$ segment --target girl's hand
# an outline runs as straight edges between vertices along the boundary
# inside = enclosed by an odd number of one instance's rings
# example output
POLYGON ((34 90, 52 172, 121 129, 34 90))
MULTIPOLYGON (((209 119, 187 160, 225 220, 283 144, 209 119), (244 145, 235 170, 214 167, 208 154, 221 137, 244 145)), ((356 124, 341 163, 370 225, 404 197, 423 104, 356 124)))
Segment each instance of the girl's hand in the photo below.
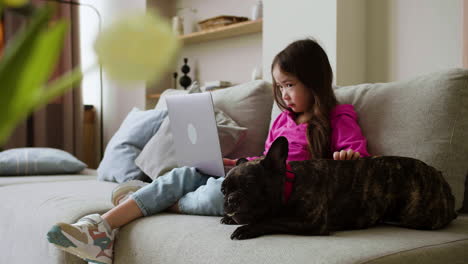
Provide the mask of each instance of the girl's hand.
POLYGON ((333 155, 333 159, 336 160, 355 160, 360 158, 360 153, 358 152, 356 152, 351 149, 350 149, 346 151, 344 150, 339 151, 341 152, 334 152, 333 155))
POLYGON ((230 159, 226 158, 223 158, 223 162, 224 166, 235 166, 237 161, 237 160, 230 159))

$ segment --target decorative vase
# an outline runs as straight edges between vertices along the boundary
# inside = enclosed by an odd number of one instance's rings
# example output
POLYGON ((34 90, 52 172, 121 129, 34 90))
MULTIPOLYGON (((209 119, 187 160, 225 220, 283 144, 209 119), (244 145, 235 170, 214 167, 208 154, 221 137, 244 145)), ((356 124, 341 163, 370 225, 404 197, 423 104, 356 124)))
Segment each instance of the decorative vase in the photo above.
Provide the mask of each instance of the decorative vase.
POLYGON ((263 16, 263 4, 261 0, 259 0, 252 8, 252 14, 251 18, 252 20, 256 20, 262 18, 263 16))
POLYGON ((179 16, 174 16, 172 19, 172 29, 175 34, 179 35, 183 35, 184 33, 184 31, 183 18, 179 16))
POLYGON ((187 65, 188 61, 188 59, 186 58, 184 58, 184 64, 181 69, 183 75, 179 80, 179 84, 186 89, 189 87, 192 82, 191 78, 187 75, 190 71, 190 67, 187 65))

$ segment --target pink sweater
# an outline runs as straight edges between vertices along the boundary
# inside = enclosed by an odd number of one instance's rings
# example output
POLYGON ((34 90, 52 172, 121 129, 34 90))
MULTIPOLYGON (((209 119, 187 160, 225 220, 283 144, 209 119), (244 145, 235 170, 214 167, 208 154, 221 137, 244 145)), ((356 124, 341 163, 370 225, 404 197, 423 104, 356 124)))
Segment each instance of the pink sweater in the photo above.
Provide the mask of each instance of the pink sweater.
MULTIPOLYGON (((331 148, 332 152, 351 149, 360 153, 361 157, 369 156, 366 146, 367 142, 357 122, 358 118, 353 106, 349 104, 338 105, 331 111, 330 118, 332 132, 331 139, 331 148)), ((294 114, 288 111, 284 111, 275 120, 269 132, 265 145, 265 150, 264 155, 266 155, 273 141, 280 136, 287 137, 289 144, 289 150, 288 161, 297 161, 309 159, 308 146, 306 135, 307 123, 300 124, 296 124, 294 120, 294 114)), ((249 160, 257 158, 255 157, 248 157, 249 160)))

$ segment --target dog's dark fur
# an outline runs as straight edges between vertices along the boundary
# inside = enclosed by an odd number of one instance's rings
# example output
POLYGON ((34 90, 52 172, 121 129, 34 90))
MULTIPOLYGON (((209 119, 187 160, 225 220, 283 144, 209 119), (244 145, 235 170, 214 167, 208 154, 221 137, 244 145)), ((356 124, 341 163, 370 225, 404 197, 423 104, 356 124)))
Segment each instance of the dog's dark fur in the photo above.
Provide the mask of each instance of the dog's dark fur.
POLYGON ((454 208, 454 197, 449 186, 439 171, 421 161, 411 158, 387 156, 364 158, 356 160, 337 161, 328 159, 289 162, 295 174, 293 191, 288 201, 284 201, 283 190, 288 152, 288 143, 285 137, 280 137, 274 142, 265 158, 241 163, 229 172, 222 185, 222 191, 225 196, 224 208, 226 213, 220 222, 226 224, 243 224, 231 235, 231 239, 246 239, 274 233, 286 233, 302 235, 327 235, 333 231, 351 229, 361 229, 385 222, 409 228, 433 230, 441 228, 457 217, 454 208))

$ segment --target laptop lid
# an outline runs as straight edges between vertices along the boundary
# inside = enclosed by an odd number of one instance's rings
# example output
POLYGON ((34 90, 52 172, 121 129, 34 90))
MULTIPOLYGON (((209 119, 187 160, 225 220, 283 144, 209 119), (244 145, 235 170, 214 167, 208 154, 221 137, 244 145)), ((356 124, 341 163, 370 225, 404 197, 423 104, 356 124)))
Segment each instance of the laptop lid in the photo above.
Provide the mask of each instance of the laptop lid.
POLYGON ((211 92, 167 96, 166 101, 170 123, 170 129, 174 138, 174 142, 176 153, 176 158, 179 166, 185 166, 194 167, 205 174, 224 177, 225 173, 216 123, 211 92))

